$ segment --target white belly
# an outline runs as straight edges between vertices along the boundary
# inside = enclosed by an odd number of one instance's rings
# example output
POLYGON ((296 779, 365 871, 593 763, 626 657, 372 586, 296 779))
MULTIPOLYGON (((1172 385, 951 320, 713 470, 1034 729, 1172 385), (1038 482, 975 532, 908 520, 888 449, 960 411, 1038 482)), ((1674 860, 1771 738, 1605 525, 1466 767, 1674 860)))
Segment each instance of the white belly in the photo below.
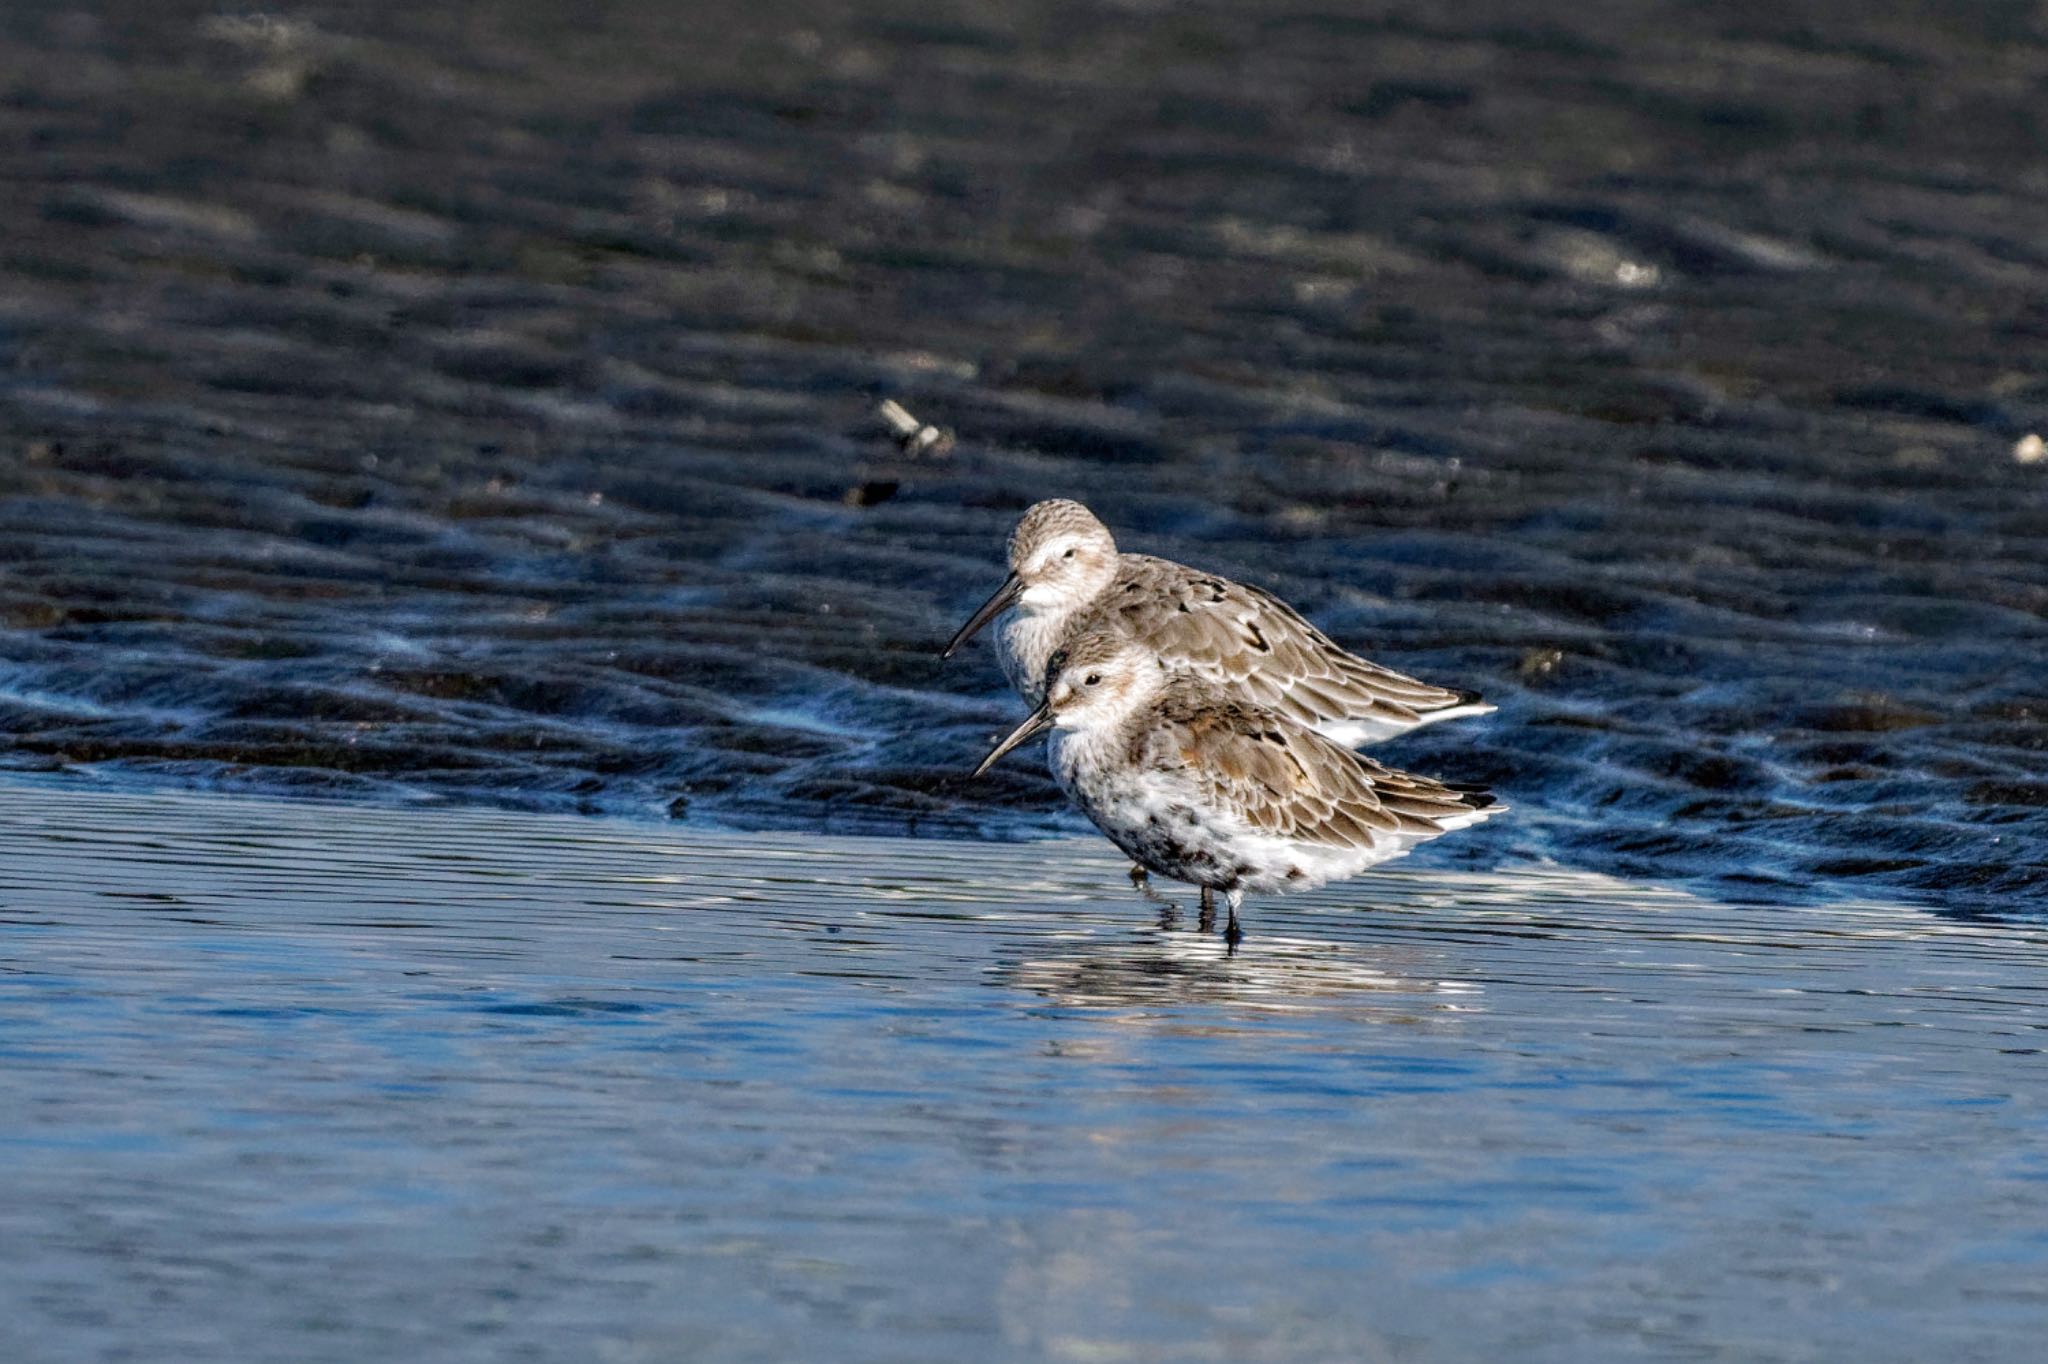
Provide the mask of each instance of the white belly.
POLYGON ((1414 842, 1391 839, 1374 847, 1328 846, 1283 838, 1254 828, 1233 809, 1216 804, 1181 774, 1131 766, 1095 736, 1055 730, 1048 753, 1053 774, 1063 790, 1108 838, 1136 861, 1161 876, 1218 889, 1264 892, 1306 891, 1408 853, 1414 842))

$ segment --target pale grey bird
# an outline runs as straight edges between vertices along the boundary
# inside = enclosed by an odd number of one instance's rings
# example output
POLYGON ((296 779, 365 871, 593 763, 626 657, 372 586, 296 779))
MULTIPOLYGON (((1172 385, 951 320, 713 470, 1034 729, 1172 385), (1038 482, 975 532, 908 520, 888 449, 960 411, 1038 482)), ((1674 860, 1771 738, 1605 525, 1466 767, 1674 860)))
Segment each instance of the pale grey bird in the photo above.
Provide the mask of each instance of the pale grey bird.
POLYGON ((1193 675, 1167 673, 1152 650, 1122 631, 1100 628, 1078 638, 1049 661, 1044 697, 1032 715, 999 743, 975 770, 977 776, 1032 735, 1051 726, 1049 764, 1060 787, 1108 838, 1146 870, 1200 887, 1205 927, 1219 890, 1228 897, 1230 942, 1240 938, 1237 910, 1245 891, 1300 891, 1354 875, 1450 831, 1476 823, 1508 808, 1489 793, 1400 772, 1357 754, 1267 707, 1248 703, 1193 675))
POLYGON ((1122 629, 1151 650, 1169 673, 1184 673, 1211 683, 1230 697, 1276 710, 1348 747, 1374 742, 1441 720, 1492 712, 1475 692, 1436 687, 1358 657, 1341 648, 1271 593, 1163 559, 1118 552, 1112 535, 1085 506, 1065 499, 1040 502, 1027 510, 1009 539, 1007 579, 950 641, 942 656, 949 657, 970 637, 1007 609, 1017 608, 999 634, 999 655, 1010 684, 1033 706, 1042 701, 1047 660, 1082 634, 1104 627, 1122 629))

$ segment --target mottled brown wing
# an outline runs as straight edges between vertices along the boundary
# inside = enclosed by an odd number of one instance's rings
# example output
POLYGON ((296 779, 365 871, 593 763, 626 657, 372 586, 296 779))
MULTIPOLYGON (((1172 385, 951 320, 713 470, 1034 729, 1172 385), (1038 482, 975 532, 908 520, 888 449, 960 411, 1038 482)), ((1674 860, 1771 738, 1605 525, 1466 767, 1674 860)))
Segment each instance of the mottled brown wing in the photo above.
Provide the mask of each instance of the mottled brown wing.
POLYGON ((1432 780, 1397 771, 1363 757, 1271 711, 1232 702, 1204 684, 1184 679, 1171 685, 1158 703, 1154 722, 1140 728, 1147 751, 1131 755, 1142 764, 1184 771, 1211 804, 1235 808, 1256 829, 1295 841, 1337 847, 1367 848, 1431 838, 1493 804, 1491 796, 1456 791, 1432 780))
POLYGON ((1239 697, 1310 725, 1361 718, 1401 728, 1419 723, 1426 713, 1474 703, 1477 696, 1427 684, 1346 652, 1273 594, 1164 560, 1126 554, 1119 577, 1099 609, 1156 650, 1165 666, 1206 680, 1239 697))

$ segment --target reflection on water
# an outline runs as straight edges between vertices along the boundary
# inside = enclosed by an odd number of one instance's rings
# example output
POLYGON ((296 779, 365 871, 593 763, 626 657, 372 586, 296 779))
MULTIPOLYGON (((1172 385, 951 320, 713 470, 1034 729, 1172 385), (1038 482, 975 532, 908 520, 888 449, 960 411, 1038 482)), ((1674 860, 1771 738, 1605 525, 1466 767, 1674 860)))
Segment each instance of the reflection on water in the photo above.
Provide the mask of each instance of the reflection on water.
POLYGON ((130 795, 43 784, 0 791, 0 1356, 10 1359, 1241 1360, 1714 1357, 1913 1359, 2028 1359, 2048 1319, 2042 1197, 2048 934, 1873 905, 1746 909, 1551 869, 1452 875, 1415 865, 1260 909, 1242 951, 1160 921, 1100 843, 1017 847, 721 835, 600 821, 130 795))
POLYGON ((1135 1006, 1224 1005, 1262 1009, 1341 1008, 1356 1018, 1413 1019, 1422 1011, 1477 1007, 1478 984, 1467 981, 1442 981, 1403 977, 1394 968, 1405 952, 1261 932, 1254 953, 1232 953, 1219 935, 1182 925, 1164 925, 1117 939, 1077 932, 1070 947, 1055 936, 1046 954, 999 965, 992 973, 1003 984, 1036 992, 1061 1005, 1102 1007, 1135 1006))

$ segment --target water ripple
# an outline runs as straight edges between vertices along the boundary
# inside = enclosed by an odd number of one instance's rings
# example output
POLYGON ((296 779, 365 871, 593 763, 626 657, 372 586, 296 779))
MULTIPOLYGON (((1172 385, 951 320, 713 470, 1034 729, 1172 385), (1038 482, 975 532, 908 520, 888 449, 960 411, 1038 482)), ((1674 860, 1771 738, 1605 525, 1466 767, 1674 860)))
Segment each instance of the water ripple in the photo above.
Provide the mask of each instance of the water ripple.
POLYGON ((2039 1067, 2047 1040, 2038 927, 1951 919, 1881 902, 1744 908, 1548 866, 1485 872, 1396 869, 1293 900, 1256 903, 1238 954, 1137 895, 1099 843, 1004 845, 723 833, 597 819, 115 793, 46 780, 0 790, 0 1138, 10 1193, 0 1211, 0 1334, 13 1358, 406 1357, 691 1358, 1203 1358, 1459 1358, 1691 1353, 1794 1359, 1783 1343, 1826 1339, 1863 1356, 2027 1357, 2043 1323, 2039 1067))
POLYGON ((621 3, 584 25, 525 2, 256 21, 125 2, 95 14, 25 3, 3 15, 0 393, 10 432, 0 478, 0 764, 224 789, 683 818, 711 826, 1012 837, 1076 827, 1029 763, 979 785, 958 776, 1014 711, 983 651, 941 668, 930 652, 989 586, 1015 511, 1044 494, 1086 498, 1136 547, 1208 564, 1279 589, 1349 644, 1500 701, 1490 723, 1416 736, 1390 757, 1508 790, 1517 822, 1471 847, 1481 861, 1535 856, 1732 895, 1913 894, 1964 913, 2042 904, 2048 467, 2013 457, 2048 421, 2037 367, 2043 270, 2026 70, 2040 37, 2012 5, 1920 23, 1845 4, 1783 16, 1598 6, 1532 24, 1512 3, 1427 18, 1198 5, 1163 28, 1150 8, 964 4, 945 23, 805 3, 681 31, 663 6, 621 3), (868 411, 887 392, 960 436, 949 456, 902 457, 868 411))

